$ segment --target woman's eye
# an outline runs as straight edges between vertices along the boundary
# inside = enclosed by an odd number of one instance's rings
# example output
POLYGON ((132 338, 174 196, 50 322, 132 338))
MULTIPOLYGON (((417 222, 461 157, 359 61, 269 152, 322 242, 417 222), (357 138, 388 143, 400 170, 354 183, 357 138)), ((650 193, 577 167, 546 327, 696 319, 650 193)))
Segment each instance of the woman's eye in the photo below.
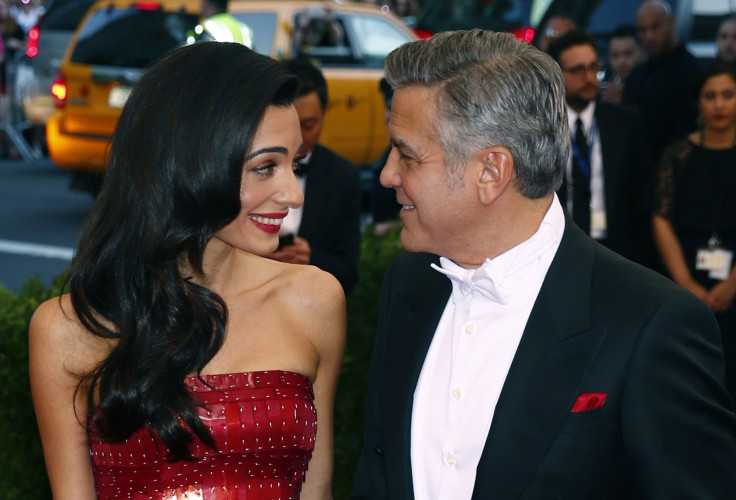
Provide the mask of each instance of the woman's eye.
POLYGON ((276 166, 274 163, 269 163, 269 164, 258 167, 254 169, 254 172, 259 175, 269 175, 272 173, 276 166))
POLYGON ((295 157, 292 163, 292 168, 296 169, 299 165, 305 158, 307 156, 303 155, 301 155, 296 157, 295 157))

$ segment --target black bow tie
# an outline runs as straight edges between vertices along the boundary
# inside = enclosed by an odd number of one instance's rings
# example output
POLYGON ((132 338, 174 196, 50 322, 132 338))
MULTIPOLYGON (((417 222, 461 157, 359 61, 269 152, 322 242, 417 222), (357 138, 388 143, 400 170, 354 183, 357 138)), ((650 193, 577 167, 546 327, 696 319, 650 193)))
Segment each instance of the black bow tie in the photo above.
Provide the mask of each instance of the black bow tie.
POLYGON ((302 177, 308 173, 309 168, 309 164, 305 162, 304 163, 300 162, 298 162, 295 170, 295 174, 299 177, 302 177))

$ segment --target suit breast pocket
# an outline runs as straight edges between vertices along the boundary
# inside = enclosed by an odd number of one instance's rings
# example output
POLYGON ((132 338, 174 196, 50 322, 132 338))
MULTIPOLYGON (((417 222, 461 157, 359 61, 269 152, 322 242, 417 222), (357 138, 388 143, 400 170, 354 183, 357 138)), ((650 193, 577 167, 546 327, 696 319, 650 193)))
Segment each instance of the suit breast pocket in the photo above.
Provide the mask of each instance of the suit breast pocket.
POLYGON ((569 413, 564 422, 560 430, 560 434, 567 433, 576 433, 594 430, 598 429, 602 431, 613 425, 614 416, 607 408, 602 407, 591 410, 569 413))

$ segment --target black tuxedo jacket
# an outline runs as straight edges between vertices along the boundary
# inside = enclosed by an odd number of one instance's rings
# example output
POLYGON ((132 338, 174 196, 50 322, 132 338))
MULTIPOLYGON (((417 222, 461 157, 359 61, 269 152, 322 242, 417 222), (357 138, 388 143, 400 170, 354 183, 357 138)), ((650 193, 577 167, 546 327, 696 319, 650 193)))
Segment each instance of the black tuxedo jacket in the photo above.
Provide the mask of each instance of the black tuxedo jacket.
MULTIPOLYGON (((658 274, 628 261, 589 239, 567 218, 564 236, 535 303, 503 387, 479 464, 474 489, 473 499, 612 498, 656 498, 736 499, 736 420, 732 401, 723 386, 724 368, 720 336, 714 318, 704 303, 658 274), (592 411, 570 412, 580 393, 606 393, 605 405, 592 411)), ((396 260, 386 274, 381 296, 379 322, 369 374, 364 441, 353 493, 355 499, 413 499, 410 454, 410 431, 414 390, 429 346, 451 291, 450 280, 428 266, 439 259, 433 255, 405 253, 396 260)))
MULTIPOLYGON (((607 222, 607 247, 629 259, 650 267, 654 265, 656 255, 651 234, 650 214, 653 182, 653 164, 645 140, 645 135, 640 114, 634 107, 613 104, 600 100, 596 102, 595 117, 600 140, 607 222)), ((567 194, 566 180, 557 192, 564 207, 567 194)))
POLYGON ((323 146, 315 145, 310 158, 305 188, 305 197, 298 235, 310 243, 311 251, 310 263, 334 275, 342 285, 346 293, 354 287, 358 279, 358 261, 360 250, 360 232, 361 198, 359 174, 358 169, 348 161, 323 146))

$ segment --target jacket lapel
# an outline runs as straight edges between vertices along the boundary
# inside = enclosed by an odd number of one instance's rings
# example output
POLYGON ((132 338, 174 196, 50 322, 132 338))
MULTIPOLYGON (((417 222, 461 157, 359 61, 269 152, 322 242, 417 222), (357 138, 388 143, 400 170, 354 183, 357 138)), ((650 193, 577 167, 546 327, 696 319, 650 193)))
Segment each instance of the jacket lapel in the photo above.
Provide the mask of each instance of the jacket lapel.
MULTIPOLYGON (((385 375, 386 407, 392 423, 384 428, 386 446, 395 451, 390 454, 400 460, 394 472, 399 484, 391 484, 392 491, 412 492, 413 487, 412 482, 410 452, 412 407, 414 393, 423 364, 438 323, 443 313, 452 288, 448 279, 436 271, 418 272, 418 281, 406 298, 406 302, 391 320, 391 331, 398 334, 390 349, 386 351, 385 375)), ((432 260, 426 260, 427 269, 432 260)), ((435 257, 433 261, 439 265, 439 260, 435 257)))
POLYGON ((551 265, 532 311, 500 396, 477 472, 473 498, 487 498, 490 493, 499 498, 519 498, 532 477, 572 406, 594 357, 604 338, 604 331, 590 329, 590 285, 594 254, 593 243, 574 225, 566 213, 566 228, 558 251, 551 265))

